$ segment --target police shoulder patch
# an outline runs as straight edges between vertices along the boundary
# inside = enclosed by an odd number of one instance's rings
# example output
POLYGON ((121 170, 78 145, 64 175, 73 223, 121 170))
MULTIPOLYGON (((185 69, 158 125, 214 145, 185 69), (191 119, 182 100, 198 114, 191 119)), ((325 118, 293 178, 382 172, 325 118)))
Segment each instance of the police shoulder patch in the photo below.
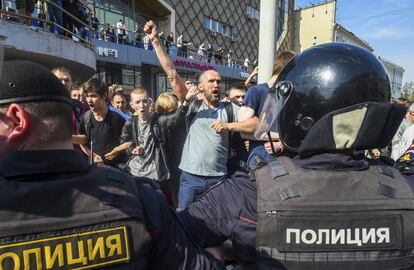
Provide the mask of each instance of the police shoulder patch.
POLYGON ((0 269, 50 269, 54 270, 69 269, 87 269, 106 266, 118 263, 129 262, 131 257, 128 241, 128 234, 126 225, 116 227, 69 234, 63 234, 58 236, 27 241, 23 241, 16 243, 11 243, 0 245, 0 269))

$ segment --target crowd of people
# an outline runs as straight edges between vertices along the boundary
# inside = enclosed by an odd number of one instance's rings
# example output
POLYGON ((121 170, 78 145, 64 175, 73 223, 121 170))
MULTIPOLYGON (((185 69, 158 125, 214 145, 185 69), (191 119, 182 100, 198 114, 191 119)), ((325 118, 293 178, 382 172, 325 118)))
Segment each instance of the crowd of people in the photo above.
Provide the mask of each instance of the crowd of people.
MULTIPOLYGON (((27 17, 15 17, 11 14, 5 14, 0 11, 2 19, 14 20, 35 28, 47 31, 83 42, 88 41, 93 37, 98 37, 99 20, 95 15, 95 11, 88 8, 82 1, 74 0, 53 0, 49 2, 37 0, 20 0, 15 2, 16 6, 16 13, 27 17), (51 23, 46 23, 47 20, 51 23), (38 20, 32 18, 38 18, 38 20)), ((5 6, 0 8, 4 10, 5 6)))
MULTIPOLYGON (((274 153, 282 152, 284 148, 277 133, 260 138, 253 133, 260 117, 268 93, 275 83, 281 70, 296 54, 290 51, 283 52, 277 56, 273 68, 272 78, 266 83, 251 86, 251 79, 259 73, 257 67, 245 83, 233 83, 222 95, 220 74, 210 71, 201 73, 197 82, 182 82, 165 48, 165 41, 157 31, 156 37, 146 34, 147 38, 158 41, 154 49, 166 73, 172 82, 173 92, 163 93, 153 100, 144 88, 135 88, 127 97, 117 85, 107 86, 103 81, 93 78, 83 83, 71 83, 71 72, 64 67, 56 68, 52 71, 67 88, 75 104, 73 119, 73 134, 84 135, 86 140, 79 144, 79 148, 95 164, 112 166, 123 170, 134 176, 147 178, 163 191, 169 200, 170 205, 180 209, 186 208, 193 200, 212 186, 232 174, 245 163, 246 168, 254 168, 259 160, 271 160, 274 153)), ((388 159, 398 164, 401 157, 406 158, 414 137, 414 132, 408 127, 413 123, 414 105, 410 106, 407 100, 400 98, 393 101, 408 107, 407 114, 390 145, 383 149, 368 149, 365 155, 377 159, 388 159)))
MULTIPOLYGON (((60 35, 64 35, 77 41, 83 42, 92 38, 122 44, 143 48, 147 50, 152 50, 153 46, 148 38, 144 33, 142 27, 135 23, 133 29, 128 29, 124 21, 121 17, 118 22, 114 24, 102 24, 96 16, 95 11, 90 9, 80 1, 76 0, 63 1, 59 0, 54 0, 50 3, 34 0, 16 1, 17 13, 21 15, 30 16, 34 15, 41 19, 53 22, 59 26, 49 25, 40 20, 39 21, 20 17, 19 21, 24 24, 41 28, 60 35), (70 32, 63 30, 68 29, 70 32)), ((227 50, 220 46, 214 49, 211 43, 202 43, 196 46, 193 42, 188 41, 186 37, 182 34, 178 35, 175 41, 173 33, 166 35, 161 31, 159 35, 160 40, 166 48, 168 53, 173 52, 178 56, 235 68, 242 69, 249 71, 251 67, 257 66, 257 59, 251 62, 248 56, 241 61, 235 58, 231 49, 227 50)), ((14 20, 15 18, 8 16, 9 19, 14 20)))
MULTIPOLYGON (((197 46, 192 42, 188 41, 183 34, 178 35, 176 41, 172 32, 166 36, 162 30, 159 34, 159 38, 165 47, 168 53, 172 53, 174 49, 176 55, 182 57, 210 63, 214 63, 220 65, 224 65, 229 67, 248 70, 253 66, 257 66, 257 60, 250 62, 248 57, 241 61, 236 60, 231 49, 227 51, 220 46, 214 49, 211 43, 207 44, 203 42, 197 46)), ((117 24, 111 25, 101 26, 98 35, 98 39, 116 43, 139 47, 148 50, 152 50, 153 46, 147 36, 143 33, 142 28, 136 23, 133 30, 128 30, 121 18, 117 24)))
MULTIPOLYGON (((19 200, 22 209, 30 204, 32 195, 38 199, 32 209, 24 209, 29 223, 22 222, 25 238, 14 237, 17 229, 4 226, 8 243, 50 237, 51 227, 57 239, 76 238, 78 242, 88 246, 83 267, 106 265, 114 254, 121 256, 130 248, 135 256, 117 260, 128 269, 225 269, 224 261, 236 261, 246 267, 260 265, 266 269, 308 269, 328 269, 340 265, 348 269, 400 269, 413 267, 413 234, 414 190, 412 162, 414 158, 414 106, 402 98, 389 102, 389 82, 382 67, 371 53, 354 45, 344 44, 327 44, 316 46, 299 55, 289 50, 276 55, 270 81, 252 86, 251 79, 260 71, 257 67, 245 84, 235 83, 222 94, 220 73, 211 69, 200 73, 196 82, 184 81, 177 71, 154 22, 150 21, 142 28, 171 84, 172 92, 161 94, 153 100, 145 88, 137 87, 127 96, 114 85, 109 87, 100 79, 92 78, 84 82, 73 82, 71 71, 64 67, 56 67, 50 72, 36 64, 19 61, 6 62, 1 82, 0 103, 0 176, 19 183, 1 189, 5 196, 0 196, 5 210, 10 196, 19 200), (321 83, 315 67, 326 62, 327 67, 335 66, 338 76, 335 80, 321 83), (227 240, 232 240, 233 256, 226 253, 221 246, 227 240), (107 231, 126 228, 132 233, 111 235, 107 231), (102 256, 100 264, 93 260, 107 248, 112 255, 102 256), (54 205, 43 199, 47 191, 51 191, 54 205), (69 203, 58 196, 64 196, 71 202, 75 202, 70 209, 60 209, 69 203), (356 62, 366 73, 349 68, 356 62), (32 219, 42 225, 34 229, 32 219), (62 225, 61 216, 68 217, 62 225), (35 102, 44 102, 43 106, 37 106, 35 102), (25 192, 10 192, 15 188, 25 192), (40 211, 47 207, 47 215, 40 211), (47 221, 46 227, 39 216, 47 221), (39 158, 48 162, 35 162, 39 158), (167 208, 164 197, 172 209, 167 208)), ((14 250, 4 254, 1 262, 10 267, 21 259, 14 250)), ((9 216, 8 223, 22 217, 0 209, 0 216, 9 216)), ((189 43, 182 38, 182 45, 189 43)))

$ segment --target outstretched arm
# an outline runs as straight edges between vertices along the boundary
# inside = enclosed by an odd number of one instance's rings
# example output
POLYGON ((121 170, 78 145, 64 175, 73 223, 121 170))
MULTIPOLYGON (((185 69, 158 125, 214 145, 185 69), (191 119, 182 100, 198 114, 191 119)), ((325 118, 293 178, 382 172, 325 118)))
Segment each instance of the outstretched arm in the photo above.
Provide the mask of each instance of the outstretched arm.
POLYGON ((244 83, 244 85, 247 87, 245 88, 249 88, 252 84, 252 81, 254 77, 258 74, 258 67, 257 65, 249 76, 244 83))
POLYGON ((183 81, 179 75, 171 59, 167 53, 160 40, 157 32, 157 28, 154 22, 151 20, 145 24, 144 31, 147 36, 150 40, 154 48, 159 61, 163 69, 171 83, 173 90, 177 96, 180 101, 183 101, 185 97, 188 90, 187 89, 183 81))
POLYGON ((250 134, 252 134, 255 130, 257 122, 257 117, 253 117, 240 122, 235 122, 227 123, 220 120, 215 120, 211 126, 211 127, 217 131, 217 132, 221 132, 227 130, 234 132, 240 132, 250 134))

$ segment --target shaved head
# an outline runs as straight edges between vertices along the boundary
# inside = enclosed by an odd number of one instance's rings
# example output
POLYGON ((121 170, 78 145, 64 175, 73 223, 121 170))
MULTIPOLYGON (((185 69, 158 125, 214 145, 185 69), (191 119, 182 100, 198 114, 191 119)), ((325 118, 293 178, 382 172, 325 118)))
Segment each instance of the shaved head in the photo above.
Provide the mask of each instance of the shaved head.
POLYGON ((205 80, 207 74, 212 74, 220 76, 220 75, 217 71, 213 70, 206 70, 202 72, 199 75, 198 80, 200 84, 203 80, 205 80))

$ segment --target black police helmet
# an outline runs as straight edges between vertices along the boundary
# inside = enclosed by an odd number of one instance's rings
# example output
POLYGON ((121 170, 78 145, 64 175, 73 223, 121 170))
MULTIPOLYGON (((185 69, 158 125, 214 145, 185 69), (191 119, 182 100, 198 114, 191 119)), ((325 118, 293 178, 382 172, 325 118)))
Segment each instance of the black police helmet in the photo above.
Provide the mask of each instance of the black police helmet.
POLYGON ((318 120, 328 113, 353 105, 366 102, 386 102, 390 100, 390 83, 384 67, 372 53, 362 47, 344 43, 326 43, 308 49, 290 61, 281 72, 278 77, 278 82, 287 81, 286 85, 290 85, 293 90, 288 100, 280 113, 279 122, 281 140, 289 150, 297 151, 306 135, 318 120))

